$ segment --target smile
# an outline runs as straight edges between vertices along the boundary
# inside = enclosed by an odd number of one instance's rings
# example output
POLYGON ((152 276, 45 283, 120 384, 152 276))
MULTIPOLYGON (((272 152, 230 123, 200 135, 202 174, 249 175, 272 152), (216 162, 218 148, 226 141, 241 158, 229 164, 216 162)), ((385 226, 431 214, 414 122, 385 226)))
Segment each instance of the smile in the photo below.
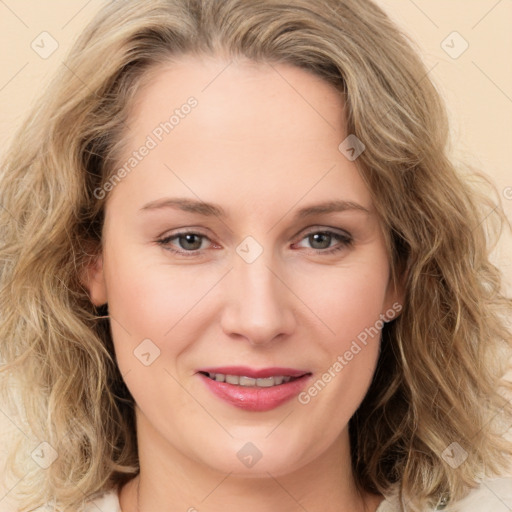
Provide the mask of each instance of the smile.
POLYGON ((209 378, 218 382, 225 382, 234 385, 248 387, 271 387, 280 385, 296 379, 298 377, 284 376, 273 376, 262 378, 254 378, 246 376, 231 375, 219 373, 201 372, 209 377, 209 378))
POLYGON ((209 390, 218 398, 232 406, 249 411, 258 412, 269 411, 287 402, 302 391, 312 374, 308 372, 298 370, 281 368, 270 368, 259 370, 240 367, 224 368, 213 369, 203 369, 197 372, 209 390))

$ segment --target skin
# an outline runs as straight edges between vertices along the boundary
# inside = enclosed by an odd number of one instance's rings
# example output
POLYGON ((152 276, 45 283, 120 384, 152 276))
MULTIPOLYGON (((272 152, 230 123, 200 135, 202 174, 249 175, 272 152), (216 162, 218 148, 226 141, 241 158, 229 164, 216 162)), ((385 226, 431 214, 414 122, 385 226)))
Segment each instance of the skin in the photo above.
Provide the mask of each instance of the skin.
POLYGON ((372 325, 402 297, 391 285, 389 263, 382 229, 368 190, 352 163, 337 148, 346 137, 343 101, 333 87, 311 73, 286 64, 272 65, 229 60, 186 56, 161 69, 137 97, 128 124, 126 160, 172 112, 193 95, 199 104, 110 192, 106 203, 103 252, 88 270, 87 283, 93 304, 108 303, 117 362, 135 401, 141 473, 120 490, 122 512, 142 511, 216 511, 235 510, 274 512, 278 510, 319 512, 375 511, 383 497, 357 492, 350 466, 348 422, 365 395, 376 367, 380 340, 376 336, 306 405, 294 399, 268 412, 243 411, 213 396, 196 372, 199 368, 227 365, 292 367, 312 372, 314 383, 349 348, 360 332, 372 325), (225 209, 226 217, 208 216, 171 207, 140 211, 145 204, 164 197, 183 198, 215 203, 225 209), (298 209, 332 200, 353 201, 368 211, 353 209, 293 218, 298 209), (168 249, 191 250, 184 239, 175 238, 164 247, 155 241, 178 231, 199 233, 194 257, 173 253, 168 249), (252 263, 247 263, 235 249, 250 234, 264 250, 252 263), (161 354, 147 367, 133 355, 143 339, 151 339, 161 354), (255 465, 246 468, 236 454, 249 441, 263 454, 255 465), (331 236, 319 242, 309 234, 327 230, 353 238, 348 245, 331 236), (327 255, 334 246, 341 250, 327 255))

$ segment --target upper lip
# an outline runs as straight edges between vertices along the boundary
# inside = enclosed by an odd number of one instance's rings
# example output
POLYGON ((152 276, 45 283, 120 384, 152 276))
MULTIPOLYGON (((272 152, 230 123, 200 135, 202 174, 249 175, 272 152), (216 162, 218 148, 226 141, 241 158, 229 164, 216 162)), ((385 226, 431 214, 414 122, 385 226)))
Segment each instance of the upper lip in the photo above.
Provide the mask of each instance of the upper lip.
POLYGON ((199 369, 198 372, 212 373, 219 374, 230 375, 245 376, 253 378, 262 378, 276 376, 283 376, 300 377, 311 372, 294 368, 276 367, 261 368, 259 369, 242 366, 227 366, 225 367, 212 367, 199 369))

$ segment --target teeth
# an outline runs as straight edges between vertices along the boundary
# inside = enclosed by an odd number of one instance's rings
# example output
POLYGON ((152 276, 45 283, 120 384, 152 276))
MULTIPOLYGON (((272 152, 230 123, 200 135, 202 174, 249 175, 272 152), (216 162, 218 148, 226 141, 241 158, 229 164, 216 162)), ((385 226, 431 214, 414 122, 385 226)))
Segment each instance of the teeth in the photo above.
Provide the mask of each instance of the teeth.
POLYGON ((225 378, 225 382, 232 384, 238 385, 239 383, 239 376, 230 375, 226 375, 225 378))
POLYGON ((266 378, 257 378, 256 381, 256 385, 259 387, 271 387, 275 385, 281 384, 283 382, 276 382, 276 379, 280 379, 280 377, 268 377, 266 378))
POLYGON ((256 382, 256 379, 247 377, 245 376, 240 376, 239 379, 239 385, 242 386, 247 386, 247 387, 251 386, 255 386, 256 382))
POLYGON ((274 376, 263 378, 251 378, 246 376, 228 375, 217 373, 208 373, 208 376, 212 379, 218 382, 225 382, 230 384, 248 387, 271 387, 283 384, 288 382, 293 378, 289 376, 274 376))

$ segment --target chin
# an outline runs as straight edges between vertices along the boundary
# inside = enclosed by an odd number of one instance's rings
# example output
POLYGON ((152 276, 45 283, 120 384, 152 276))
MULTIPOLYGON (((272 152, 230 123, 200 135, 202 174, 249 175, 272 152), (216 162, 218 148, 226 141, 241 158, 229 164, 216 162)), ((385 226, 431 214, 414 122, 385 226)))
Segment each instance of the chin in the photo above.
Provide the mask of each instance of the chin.
POLYGON ((210 456, 209 460, 204 460, 204 453, 200 454, 198 459, 215 471, 226 474, 230 473, 237 476, 251 478, 268 478, 270 474, 275 477, 289 474, 297 470, 321 454, 304 452, 304 447, 289 443, 283 446, 282 442, 277 443, 263 437, 252 436, 253 441, 232 440, 229 446, 222 446, 217 442, 215 448, 210 451, 210 456))

